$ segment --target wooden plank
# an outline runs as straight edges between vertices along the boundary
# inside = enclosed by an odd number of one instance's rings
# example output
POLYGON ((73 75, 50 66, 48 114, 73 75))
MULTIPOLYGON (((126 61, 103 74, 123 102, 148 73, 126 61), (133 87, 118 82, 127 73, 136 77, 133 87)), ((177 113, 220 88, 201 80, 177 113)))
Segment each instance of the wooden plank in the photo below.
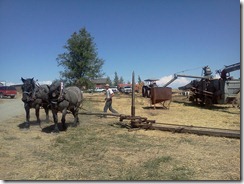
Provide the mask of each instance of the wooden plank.
POLYGON ((102 112, 91 112, 87 111, 85 112, 79 112, 79 114, 90 115, 99 115, 104 116, 102 115, 111 116, 119 117, 123 114, 108 113, 102 112))
POLYGON ((151 129, 166 131, 169 131, 177 133, 187 133, 201 135, 206 135, 211 136, 222 137, 235 138, 240 139, 240 131, 236 130, 221 129, 213 128, 200 127, 177 125, 171 125, 160 123, 160 125, 156 123, 155 125, 154 123, 151 129))

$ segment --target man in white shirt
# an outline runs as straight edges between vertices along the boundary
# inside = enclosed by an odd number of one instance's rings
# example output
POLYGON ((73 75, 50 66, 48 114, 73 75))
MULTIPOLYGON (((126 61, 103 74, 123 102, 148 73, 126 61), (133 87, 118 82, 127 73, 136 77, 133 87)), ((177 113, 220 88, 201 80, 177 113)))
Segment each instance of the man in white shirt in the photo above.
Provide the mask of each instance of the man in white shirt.
POLYGON ((106 96, 105 101, 104 112, 107 112, 108 108, 112 113, 118 113, 117 111, 112 108, 112 98, 114 95, 113 91, 111 91, 113 90, 109 88, 109 84, 106 84, 105 86, 106 90, 106 94, 105 94, 106 96))

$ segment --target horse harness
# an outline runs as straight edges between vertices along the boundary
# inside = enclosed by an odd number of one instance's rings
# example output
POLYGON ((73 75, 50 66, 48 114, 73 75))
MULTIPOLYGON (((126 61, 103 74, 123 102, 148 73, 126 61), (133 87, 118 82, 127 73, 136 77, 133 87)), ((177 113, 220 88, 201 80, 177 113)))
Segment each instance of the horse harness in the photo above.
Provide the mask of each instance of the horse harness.
MULTIPOLYGON (((38 85, 34 83, 35 84, 28 83, 30 84, 26 84, 27 86, 26 88, 28 89, 23 90, 23 94, 26 94, 28 98, 24 99, 22 97, 22 100, 23 102, 28 104, 33 102, 37 99, 38 99, 36 95, 36 93, 39 91, 37 90, 43 87, 39 85, 38 85), (34 89, 33 87, 34 85, 34 89)), ((42 105, 45 103, 40 104, 42 105)), ((24 88, 24 87, 25 86, 21 87, 24 88)))
POLYGON ((51 101, 52 104, 57 104, 63 101, 64 100, 65 100, 64 96, 65 92, 64 91, 64 87, 63 82, 61 82, 60 89, 60 91, 57 89, 51 93, 52 97, 50 101, 51 101), (59 94, 57 98, 53 98, 56 97, 57 93, 56 95, 56 90, 59 94))

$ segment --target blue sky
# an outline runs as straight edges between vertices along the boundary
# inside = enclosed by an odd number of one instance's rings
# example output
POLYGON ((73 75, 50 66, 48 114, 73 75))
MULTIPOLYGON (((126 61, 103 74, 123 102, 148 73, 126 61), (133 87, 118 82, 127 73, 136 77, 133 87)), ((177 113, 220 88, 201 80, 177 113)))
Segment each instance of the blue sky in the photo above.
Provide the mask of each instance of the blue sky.
MULTIPOLYGON (((33 77, 41 81, 51 81, 60 77, 59 73, 63 68, 57 66, 56 56, 66 51, 62 48, 73 32, 77 32, 84 26, 94 39, 98 53, 98 57, 105 60, 103 72, 113 80, 115 71, 127 81, 131 80, 132 71, 143 80, 149 78, 159 78, 162 83, 170 78, 172 74, 182 71, 186 74, 195 75, 201 75, 202 67, 207 65, 211 67, 212 71, 223 69, 224 65, 228 65, 240 62, 240 1, 236 0, 43 0, 39 1, 33 0, 0 0, 0 61, 1 65, 0 80, 10 83, 21 83, 20 77, 27 78, 33 77)), ((193 79, 180 79, 171 86, 181 85, 193 79)), ((233 73, 234 77, 239 77, 239 71, 233 73)))

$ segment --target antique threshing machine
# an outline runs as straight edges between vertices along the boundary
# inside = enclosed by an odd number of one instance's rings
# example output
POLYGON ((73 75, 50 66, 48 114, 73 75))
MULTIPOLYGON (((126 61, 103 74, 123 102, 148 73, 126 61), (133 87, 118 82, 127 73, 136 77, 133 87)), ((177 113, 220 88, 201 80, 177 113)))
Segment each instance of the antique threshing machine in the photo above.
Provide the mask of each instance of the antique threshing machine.
POLYGON ((210 106, 213 104, 224 104, 229 103, 236 99, 237 95, 240 91, 240 79, 235 79, 232 77, 230 77, 230 72, 237 71, 235 70, 240 70, 240 63, 236 63, 225 67, 223 70, 217 70, 219 71, 215 72, 220 74, 220 78, 213 78, 211 70, 208 66, 203 67, 204 76, 179 75, 175 74, 173 79, 171 80, 162 87, 164 87, 168 86, 170 84, 174 81, 179 77, 197 78, 201 80, 194 80, 190 83, 185 86, 178 88, 181 89, 189 90, 192 92, 188 100, 198 103, 198 102, 202 105, 210 106))

